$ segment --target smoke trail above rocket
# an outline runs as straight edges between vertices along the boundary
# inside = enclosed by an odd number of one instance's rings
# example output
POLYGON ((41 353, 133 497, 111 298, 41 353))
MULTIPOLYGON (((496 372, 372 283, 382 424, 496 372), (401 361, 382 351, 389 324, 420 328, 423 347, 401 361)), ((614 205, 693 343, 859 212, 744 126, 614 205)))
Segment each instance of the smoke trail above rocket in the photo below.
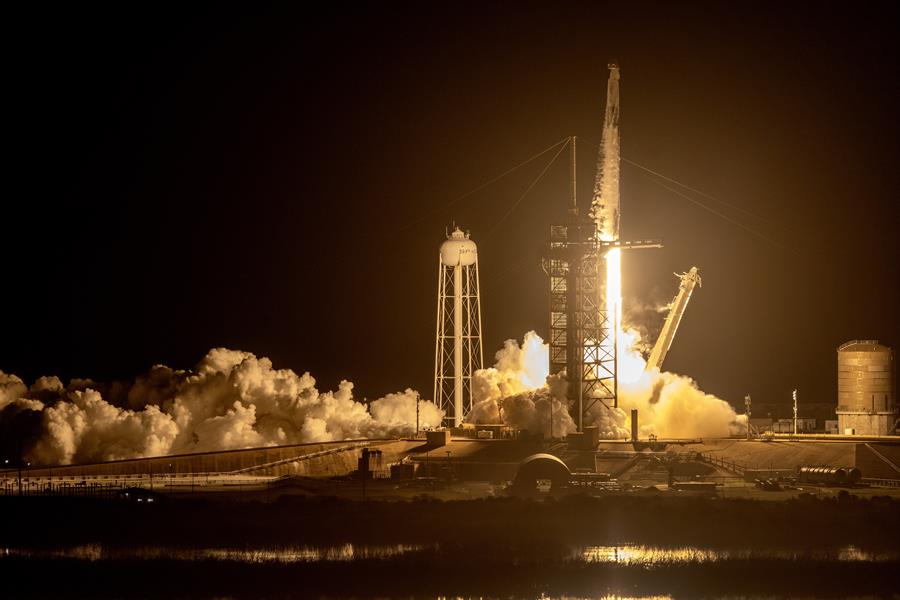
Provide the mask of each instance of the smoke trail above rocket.
POLYGON ((610 72, 607 87, 607 98, 600 153, 598 159, 597 176, 595 182, 592 199, 591 216, 596 223, 598 236, 605 242, 619 239, 620 194, 619 190, 620 168, 619 101, 619 85, 620 75, 618 65, 613 61, 608 66, 610 72))

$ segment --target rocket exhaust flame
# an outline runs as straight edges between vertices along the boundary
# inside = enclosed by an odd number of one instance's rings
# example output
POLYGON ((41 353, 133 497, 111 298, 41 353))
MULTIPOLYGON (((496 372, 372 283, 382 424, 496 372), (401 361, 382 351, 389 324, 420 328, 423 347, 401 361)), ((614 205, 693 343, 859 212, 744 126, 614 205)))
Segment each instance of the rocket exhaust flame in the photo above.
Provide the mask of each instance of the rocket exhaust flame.
MULTIPOLYGON (((641 417, 640 430, 641 438, 650 434, 670 438, 725 437, 746 432, 745 416, 736 414, 727 402, 701 391, 692 379, 677 374, 645 369, 646 363, 639 351, 640 337, 635 329, 627 327, 620 338, 619 382, 619 408, 612 408, 597 402, 587 413, 584 424, 598 426, 603 439, 627 439, 630 435, 629 415, 632 408, 637 408, 641 417)), ((508 340, 497 354, 495 367, 477 371, 473 379, 475 402, 468 421, 475 423, 502 423, 534 433, 549 435, 550 410, 553 406, 553 433, 556 438, 577 430, 566 406, 566 382, 564 376, 548 374, 549 347, 535 332, 529 332, 521 345, 514 340, 508 340)))
MULTIPOLYGON (((670 437, 727 436, 745 430, 742 420, 726 402, 700 391, 691 379, 656 369, 645 371, 646 363, 638 350, 640 337, 636 330, 625 326, 623 321, 621 248, 613 247, 606 251, 603 308, 606 312, 608 328, 601 343, 609 355, 616 356, 613 375, 616 387, 617 407, 594 401, 584 418, 584 424, 598 425, 602 436, 609 439, 627 438, 631 432, 625 427, 627 411, 636 407, 641 415, 641 433, 670 437)), ((542 413, 549 415, 548 403, 551 399, 568 404, 565 384, 560 384, 561 375, 548 376, 546 387, 535 387, 533 374, 528 377, 531 384, 525 382, 525 364, 529 362, 523 355, 536 351, 535 333, 526 334, 525 349, 510 340, 498 355, 498 367, 475 372, 476 405, 469 419, 476 422, 494 422, 501 419, 508 424, 547 434, 547 423, 537 417, 542 413), (505 360, 509 354, 517 358, 513 361, 505 360)), ((602 144, 590 215, 594 219, 596 240, 600 242, 617 242, 619 238, 619 70, 617 64, 610 64, 602 144)), ((576 426, 565 410, 553 436, 575 431, 576 426)), ((582 349, 585 353, 583 364, 590 365, 589 349, 597 340, 584 338, 582 349)), ((542 342, 539 346, 545 365, 550 348, 542 342)), ((592 377, 600 379, 599 366, 592 364, 592 377)))

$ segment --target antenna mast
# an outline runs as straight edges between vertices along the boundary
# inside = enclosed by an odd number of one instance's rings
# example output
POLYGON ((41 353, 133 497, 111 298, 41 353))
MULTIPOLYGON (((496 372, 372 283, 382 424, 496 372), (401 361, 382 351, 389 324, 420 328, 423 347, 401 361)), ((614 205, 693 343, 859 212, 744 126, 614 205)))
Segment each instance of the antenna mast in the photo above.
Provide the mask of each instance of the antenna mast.
POLYGON ((576 169, 576 136, 570 136, 571 152, 571 203, 569 211, 571 215, 576 216, 578 215, 577 193, 577 188, 576 184, 577 180, 576 169))

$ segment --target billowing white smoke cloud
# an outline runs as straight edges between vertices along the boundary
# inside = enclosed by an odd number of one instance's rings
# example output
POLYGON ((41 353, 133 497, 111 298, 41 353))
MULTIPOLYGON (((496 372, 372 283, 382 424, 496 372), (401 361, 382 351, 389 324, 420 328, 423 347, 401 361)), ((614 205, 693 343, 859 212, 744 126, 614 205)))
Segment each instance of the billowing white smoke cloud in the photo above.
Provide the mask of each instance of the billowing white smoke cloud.
POLYGON ((28 388, 20 378, 14 375, 5 373, 0 370, 0 410, 2 410, 26 394, 28 388))
MULTIPOLYGON (((420 428, 438 427, 444 414, 433 402, 421 400, 415 391, 407 389, 364 405, 353 398, 353 384, 343 380, 335 391, 319 392, 310 373, 299 375, 288 369, 274 369, 270 360, 245 352, 219 348, 211 350, 193 371, 174 370, 158 364, 128 387, 102 386, 88 380, 74 380, 66 387, 55 377, 41 377, 29 389, 20 378, 0 371, 0 415, 33 411, 41 416, 37 441, 27 452, 27 458, 39 464, 65 464, 192 452, 411 434, 415 430, 417 404, 420 428)), ((719 437, 744 431, 747 423, 724 401, 699 390, 691 378, 656 370, 645 373, 637 332, 629 331, 619 358, 619 408, 608 408, 597 401, 590 409, 584 424, 598 426, 604 439, 627 438, 630 432, 630 408, 638 408, 641 436, 655 434, 660 437, 719 437)), ((509 339, 497 353, 495 367, 478 371, 473 378, 474 405, 469 421, 506 424, 535 433, 549 434, 552 408, 553 436, 562 436, 577 429, 566 404, 566 382, 563 376, 548 376, 549 348, 535 332, 527 333, 521 345, 509 339)))
POLYGON ((503 422, 517 428, 549 435, 551 424, 550 411, 552 406, 553 413, 552 424, 554 436, 560 436, 577 429, 569 413, 566 402, 566 380, 559 376, 549 376, 549 348, 533 330, 525 335, 522 346, 514 340, 507 340, 501 350, 496 353, 495 367, 477 371, 473 378, 473 409, 468 419, 475 423, 494 423, 503 422))
POLYGON ((415 429, 417 404, 420 428, 438 427, 444 414, 433 402, 420 400, 418 392, 408 389, 374 401, 368 406, 353 399, 353 384, 343 380, 336 391, 320 393, 311 374, 298 375, 290 369, 274 369, 270 360, 245 352, 217 348, 210 351, 193 371, 181 371, 158 365, 137 379, 123 396, 126 407, 120 407, 103 398, 98 385, 88 380, 74 380, 67 389, 56 377, 42 377, 29 390, 17 376, 0 373, 0 411, 13 402, 28 410, 41 411, 41 429, 37 442, 27 453, 32 462, 43 464, 65 464, 180 453, 411 434, 415 429))
POLYGON ((32 452, 33 461, 42 464, 68 464, 76 459, 89 460, 93 459, 112 460, 144 456, 156 456, 168 453, 177 434, 177 426, 170 416, 163 414, 157 406, 149 406, 141 412, 120 409, 106 402, 96 390, 89 389, 84 391, 74 391, 68 396, 69 401, 58 402, 44 410, 43 421, 45 432, 32 452))
MULTIPOLYGON (((723 437, 745 431, 745 417, 736 414, 728 403, 712 395, 702 392, 691 378, 657 370, 645 372, 645 362, 639 351, 640 337, 635 330, 628 330, 620 343, 628 350, 619 352, 619 408, 608 407, 600 402, 594 403, 588 411, 584 425, 598 425, 602 438, 621 439, 630 436, 630 410, 637 407, 641 436, 653 434, 663 438, 723 437)), ((470 421, 477 423, 504 423, 536 433, 549 433, 549 400, 555 397, 553 434, 558 437, 577 429, 566 408, 565 378, 556 376, 548 377, 548 347, 535 332, 528 332, 521 347, 513 340, 508 340, 496 356, 497 362, 494 368, 478 371, 473 379, 474 405, 470 421)))
MULTIPOLYGON (((692 378, 655 369, 647 373, 645 360, 637 350, 641 345, 638 332, 629 328, 620 343, 626 350, 619 353, 619 405, 623 412, 619 415, 605 415, 601 417, 616 422, 614 430, 600 431, 608 434, 616 432, 620 438, 630 435, 629 431, 623 433, 620 429, 626 423, 630 431, 630 410, 634 408, 638 409, 639 434, 643 437, 653 434, 663 438, 684 438, 725 437, 746 431, 746 416, 737 414, 727 402, 700 390, 692 378)), ((600 407, 597 412, 612 412, 600 407)))

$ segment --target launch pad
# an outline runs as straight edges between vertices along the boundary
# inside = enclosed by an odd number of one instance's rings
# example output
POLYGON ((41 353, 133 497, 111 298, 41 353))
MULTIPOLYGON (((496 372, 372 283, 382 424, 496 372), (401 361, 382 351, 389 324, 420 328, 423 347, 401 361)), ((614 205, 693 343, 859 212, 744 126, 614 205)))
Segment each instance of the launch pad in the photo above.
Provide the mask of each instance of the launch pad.
MULTIPOLYGON (((880 438, 795 439, 788 436, 773 442, 726 439, 713 440, 603 441, 590 449, 577 442, 558 442, 549 449, 539 438, 487 439, 442 436, 434 439, 359 440, 115 461, 93 464, 33 468, 21 473, 21 489, 25 496, 63 495, 108 497, 124 490, 142 489, 166 495, 272 499, 282 494, 333 495, 357 500, 367 493, 388 499, 408 499, 426 493, 447 499, 518 493, 508 485, 520 478, 520 470, 533 457, 551 452, 556 471, 561 464, 569 474, 553 493, 639 493, 649 487, 672 492, 682 483, 704 483, 712 492, 729 497, 782 499, 818 489, 821 493, 834 494, 841 486, 795 489, 789 485, 779 494, 762 494, 754 483, 756 479, 796 480, 801 467, 825 465, 832 469, 859 469, 862 479, 853 493, 872 495, 900 492, 893 477, 900 461, 900 440, 880 438)), ((0 495, 19 495, 18 472, 0 470, 0 495)))

